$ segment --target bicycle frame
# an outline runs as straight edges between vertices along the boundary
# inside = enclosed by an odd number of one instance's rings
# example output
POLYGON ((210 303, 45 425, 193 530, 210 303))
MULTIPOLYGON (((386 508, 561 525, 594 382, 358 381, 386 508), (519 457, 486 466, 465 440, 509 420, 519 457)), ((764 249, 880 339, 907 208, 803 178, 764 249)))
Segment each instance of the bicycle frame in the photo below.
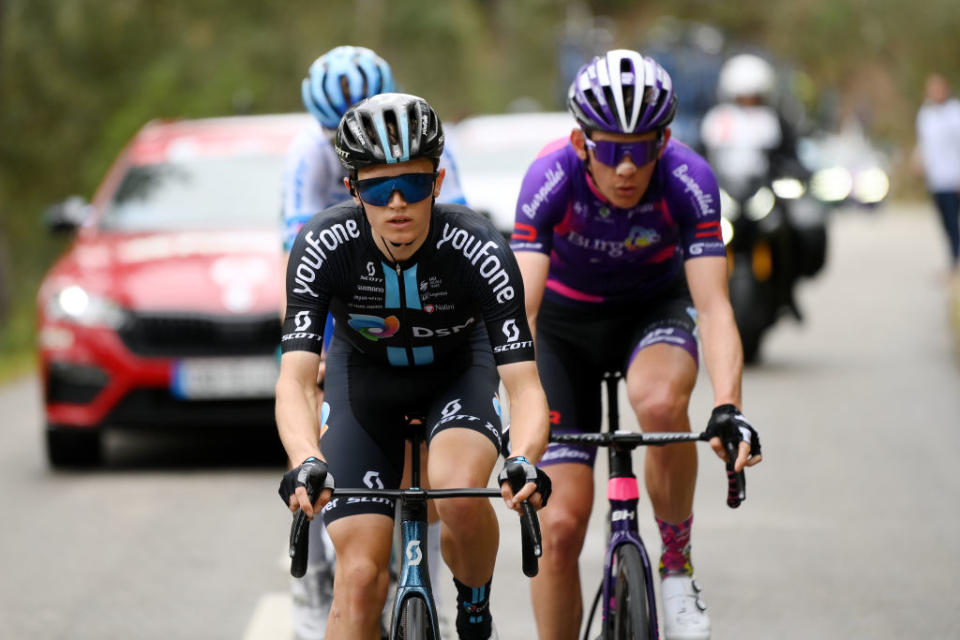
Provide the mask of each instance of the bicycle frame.
POLYGON ((609 450, 609 458, 611 471, 607 487, 607 491, 610 508, 610 534, 604 558, 602 589, 602 627, 605 638, 609 635, 614 603, 614 592, 616 576, 614 564, 617 551, 622 545, 631 545, 637 548, 642 560, 650 618, 651 638, 658 638, 658 627, 652 568, 645 546, 640 535, 637 520, 637 509, 639 502, 639 488, 637 479, 632 468, 631 449, 624 450, 612 446, 609 450))
POLYGON ((422 428, 413 427, 407 434, 411 445, 411 487, 407 489, 387 490, 336 489, 335 494, 340 497, 392 497, 401 500, 399 528, 401 533, 402 566, 393 601, 390 638, 398 637, 402 606, 410 597, 421 597, 426 604, 431 620, 435 640, 439 640, 438 617, 429 576, 428 554, 426 553, 428 532, 427 499, 461 497, 501 497, 500 491, 495 489, 469 489, 427 490, 420 487, 420 446, 423 440, 422 428))
MULTIPOLYGON (((651 638, 660 638, 653 578, 653 568, 639 532, 637 521, 637 509, 639 502, 639 484, 633 470, 632 451, 639 446, 704 441, 708 440, 706 433, 673 432, 659 433, 620 432, 617 391, 621 374, 614 372, 603 375, 606 385, 608 413, 608 431, 600 433, 551 435, 551 441, 608 447, 609 472, 607 493, 610 509, 610 533, 604 557, 604 570, 598 594, 592 605, 583 636, 587 639, 598 599, 602 600, 601 616, 602 638, 608 640, 612 637, 614 610, 614 592, 616 581, 615 558, 619 549, 625 545, 636 547, 641 558, 646 588, 651 638)), ((743 472, 733 473, 731 463, 728 467, 728 505, 736 507, 745 496, 743 472)), ((728 454, 732 455, 732 450, 728 447, 728 454)))
MULTIPOLYGON (((650 619, 651 638, 659 638, 658 625, 651 564, 637 524, 637 510, 639 502, 639 484, 633 471, 632 454, 633 447, 621 448, 611 446, 608 450, 609 476, 607 487, 607 495, 610 508, 610 536, 605 554, 602 587, 602 630, 605 638, 611 635, 611 625, 615 583, 614 560, 618 549, 624 545, 632 545, 639 551, 643 566, 650 619)), ((608 430, 614 433, 619 430, 619 418, 617 392, 619 376, 605 376, 608 404, 608 430)))
MULTIPOLYGON (((502 497, 498 489, 477 488, 428 490, 420 487, 421 447, 424 437, 422 424, 410 424, 407 437, 411 445, 411 487, 407 489, 386 490, 352 489, 334 489, 336 497, 389 497, 401 500, 399 528, 401 532, 402 566, 393 601, 390 638, 398 637, 402 608, 406 600, 418 596, 425 602, 432 622, 433 640, 439 640, 438 617, 429 576, 428 556, 426 552, 428 531, 427 499, 471 497, 476 498, 502 497)), ((533 507, 524 500, 521 520, 524 572, 531 577, 537 573, 537 560, 541 551, 539 524, 533 507)), ((294 515, 291 531, 291 574, 297 564, 305 567, 308 522, 301 510, 294 515)))

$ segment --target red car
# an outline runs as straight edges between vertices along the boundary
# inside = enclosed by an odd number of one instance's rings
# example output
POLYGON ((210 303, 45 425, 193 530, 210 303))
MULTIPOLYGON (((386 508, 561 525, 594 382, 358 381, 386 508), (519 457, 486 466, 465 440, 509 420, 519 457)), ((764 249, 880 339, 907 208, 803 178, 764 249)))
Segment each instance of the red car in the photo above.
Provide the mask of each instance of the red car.
POLYGON ((132 139, 105 177, 89 205, 75 198, 51 209, 47 222, 53 229, 77 231, 73 244, 46 275, 38 294, 38 348, 45 403, 47 454, 53 466, 94 464, 100 460, 102 433, 105 427, 206 427, 221 425, 236 428, 272 427, 283 257, 280 236, 281 179, 285 149, 309 115, 277 115, 149 123, 132 139))

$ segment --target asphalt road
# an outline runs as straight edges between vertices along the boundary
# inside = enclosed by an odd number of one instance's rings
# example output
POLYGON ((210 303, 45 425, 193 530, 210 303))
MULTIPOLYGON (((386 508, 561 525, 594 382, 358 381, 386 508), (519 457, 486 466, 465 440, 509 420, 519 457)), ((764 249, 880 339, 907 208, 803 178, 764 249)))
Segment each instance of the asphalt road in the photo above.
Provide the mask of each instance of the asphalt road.
MULTIPOLYGON (((948 325, 946 287, 938 277, 946 249, 931 210, 898 207, 879 213, 841 212, 833 219, 829 265, 819 278, 802 286, 798 296, 808 319, 800 326, 786 319, 767 338, 764 364, 747 371, 744 382, 745 413, 762 433, 766 461, 748 474, 748 501, 738 510, 726 509, 723 467, 703 448, 694 533, 694 561, 711 612, 716 640, 839 638, 960 638, 960 475, 956 471, 960 442, 960 374, 948 325)), ((87 472, 51 472, 43 459, 39 391, 31 378, 0 388, 0 484, 4 517, 0 532, 0 638, 289 638, 287 581, 282 560, 289 519, 275 495, 281 463, 272 435, 198 434, 188 436, 111 434, 106 468, 87 472)), ((498 505, 503 522, 502 549, 493 585, 493 612, 503 639, 535 637, 525 581, 520 572, 518 535, 514 517, 498 505)), ((597 508, 581 563, 591 596, 599 574, 605 509, 597 508)), ((690 409, 695 425, 704 425, 712 403, 708 379, 703 376, 690 409)), ((652 515, 639 522, 654 554, 658 548, 652 515)), ((443 589, 448 607, 453 600, 448 584, 443 589)))

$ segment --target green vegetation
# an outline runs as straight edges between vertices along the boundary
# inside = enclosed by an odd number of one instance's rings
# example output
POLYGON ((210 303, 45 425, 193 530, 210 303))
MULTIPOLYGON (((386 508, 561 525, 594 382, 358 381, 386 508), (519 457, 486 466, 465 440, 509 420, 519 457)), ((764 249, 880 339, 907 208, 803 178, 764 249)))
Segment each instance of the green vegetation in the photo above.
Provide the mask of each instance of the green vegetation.
POLYGON ((470 113, 503 110, 517 97, 529 95, 547 108, 558 108, 557 43, 572 17, 589 9, 612 17, 613 45, 642 48, 645 31, 665 13, 720 26, 736 41, 762 46, 807 73, 815 94, 827 89, 840 93, 842 110, 867 112, 874 132, 903 147, 911 144, 913 119, 923 76, 932 68, 957 73, 947 62, 960 58, 960 15, 953 0, 926 0, 922 10, 898 0, 775 0, 754 5, 684 0, 553 2, 546 0, 452 0, 430 3, 407 0, 374 0, 268 3, 257 0, 69 0, 0 0, 0 260, 5 260, 11 308, 0 332, 0 372, 25 362, 32 343, 32 301, 39 278, 64 245, 46 234, 41 221, 43 208, 74 193, 90 197, 115 154, 141 125, 152 118, 198 117, 243 112, 300 111, 299 82, 314 57, 337 44, 354 43, 372 47, 390 61, 401 88, 428 97, 446 119, 457 119, 470 113))

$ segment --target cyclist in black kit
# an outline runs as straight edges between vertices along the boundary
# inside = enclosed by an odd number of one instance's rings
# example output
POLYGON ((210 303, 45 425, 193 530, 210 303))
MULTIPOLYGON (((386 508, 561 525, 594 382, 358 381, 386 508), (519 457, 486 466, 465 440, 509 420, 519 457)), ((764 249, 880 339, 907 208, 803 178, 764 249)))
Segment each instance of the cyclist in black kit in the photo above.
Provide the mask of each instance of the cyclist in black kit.
MULTIPOLYGON (((522 282, 515 258, 496 229, 481 216, 462 206, 434 204, 445 173, 436 169, 444 141, 441 123, 426 101, 406 94, 381 94, 352 106, 337 128, 336 151, 350 174, 346 181, 354 199, 316 216, 301 229, 293 246, 287 274, 287 306, 281 343, 283 352, 277 390, 277 423, 288 456, 303 463, 285 474, 280 493, 293 512, 300 507, 310 517, 320 510, 336 549, 338 566, 327 639, 379 638, 378 619, 387 591, 394 508, 390 500, 331 499, 328 489, 311 505, 304 485, 333 488, 333 476, 341 486, 398 488, 403 467, 404 441, 398 427, 405 415, 425 414, 429 448, 428 477, 431 488, 485 487, 503 445, 497 375, 502 378, 511 402, 511 453, 500 475, 503 497, 513 509, 528 497, 536 508, 544 505, 550 493, 549 478, 534 466, 547 446, 548 410, 534 361, 533 341, 526 320, 522 282), (326 398, 331 410, 319 450, 316 444, 316 377, 327 310, 337 321, 327 359, 326 398), (520 467, 529 481, 516 496, 505 481, 507 469, 520 467)), ((488 500, 448 499, 437 502, 442 525, 442 555, 452 571, 458 594, 456 626, 461 639, 497 638, 487 604, 499 537, 496 515, 488 500)))

